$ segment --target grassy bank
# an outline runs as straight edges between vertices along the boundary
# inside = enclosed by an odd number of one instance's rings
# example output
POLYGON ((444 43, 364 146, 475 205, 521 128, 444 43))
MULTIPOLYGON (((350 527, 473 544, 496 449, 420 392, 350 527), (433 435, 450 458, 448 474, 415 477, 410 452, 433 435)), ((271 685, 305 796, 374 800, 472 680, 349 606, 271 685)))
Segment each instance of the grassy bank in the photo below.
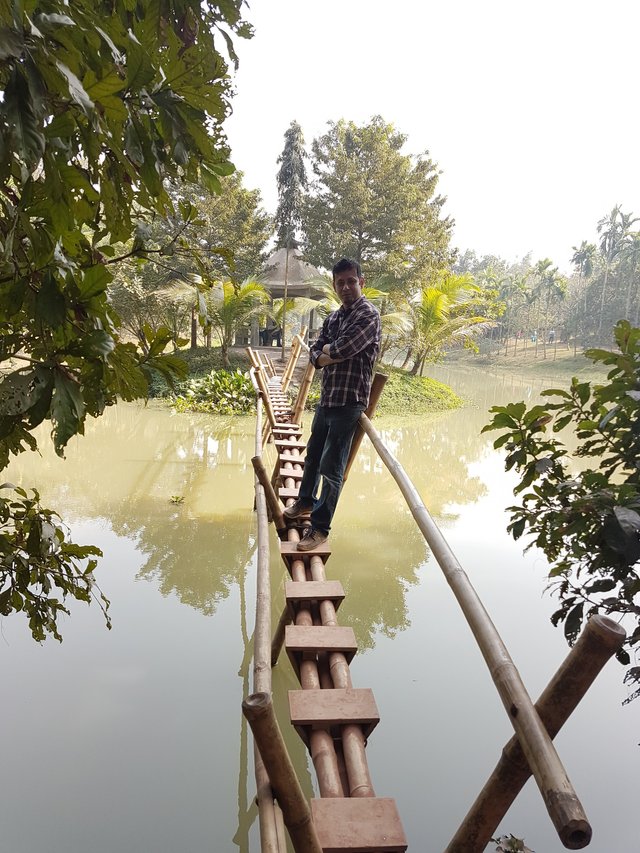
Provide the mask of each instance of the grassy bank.
POLYGON ((468 352, 458 352, 447 355, 444 364, 466 366, 482 369, 487 368, 494 372, 507 372, 523 376, 529 376, 541 378, 565 376, 568 380, 575 375, 583 380, 600 380, 605 378, 607 371, 587 358, 580 351, 575 357, 572 350, 563 348, 556 351, 555 357, 552 349, 548 349, 546 360, 540 347, 536 358, 533 348, 514 354, 504 355, 504 351, 491 354, 476 354, 468 352))
MULTIPOLYGON (((389 376, 376 410, 379 415, 416 415, 444 411, 458 408, 465 403, 450 387, 432 378, 411 376, 408 372, 383 364, 378 366, 378 371, 389 376)), ((320 398, 320 376, 316 375, 307 400, 307 409, 314 409, 320 398)))
MULTIPOLYGON (((397 368, 382 364, 379 370, 389 376, 378 407, 379 414, 402 415, 416 415, 444 411, 460 407, 464 401, 446 385, 428 377, 415 377, 397 368)), ((226 394, 227 399, 233 391, 234 385, 238 385, 238 393, 244 397, 248 389, 241 388, 237 377, 232 377, 227 387, 220 389, 212 387, 211 372, 223 370, 219 349, 201 349, 182 353, 190 368, 189 379, 177 385, 175 393, 155 382, 152 396, 169 398, 173 403, 177 396, 177 408, 181 411, 218 411, 218 405, 208 406, 207 398, 212 393, 216 393, 216 399, 226 394)), ((244 351, 235 350, 230 353, 231 371, 248 371, 250 364, 244 351)), ((308 400, 308 408, 313 408, 320 399, 320 378, 319 373, 314 380, 308 400)), ((224 414, 232 413, 231 407, 223 398, 224 414)), ((242 411, 247 411, 247 407, 242 405, 242 411)))
POLYGON ((463 405, 462 399, 448 386, 431 378, 411 376, 408 372, 382 364, 380 371, 389 374, 377 411, 380 415, 393 414, 412 415, 430 412, 439 412, 458 408, 463 405))

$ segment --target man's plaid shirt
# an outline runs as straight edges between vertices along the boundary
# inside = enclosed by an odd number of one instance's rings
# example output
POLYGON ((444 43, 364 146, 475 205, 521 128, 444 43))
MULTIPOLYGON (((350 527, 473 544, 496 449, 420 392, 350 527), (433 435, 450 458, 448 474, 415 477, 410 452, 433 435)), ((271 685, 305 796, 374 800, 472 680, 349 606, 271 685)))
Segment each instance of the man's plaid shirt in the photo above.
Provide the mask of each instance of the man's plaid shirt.
POLYGON ((310 360, 315 365, 324 345, 330 344, 329 354, 331 358, 347 360, 327 365, 323 369, 320 406, 336 407, 361 403, 365 408, 368 403, 374 364, 380 348, 380 316, 378 311, 363 295, 348 309, 343 306, 330 314, 324 322, 320 335, 310 349, 310 360))

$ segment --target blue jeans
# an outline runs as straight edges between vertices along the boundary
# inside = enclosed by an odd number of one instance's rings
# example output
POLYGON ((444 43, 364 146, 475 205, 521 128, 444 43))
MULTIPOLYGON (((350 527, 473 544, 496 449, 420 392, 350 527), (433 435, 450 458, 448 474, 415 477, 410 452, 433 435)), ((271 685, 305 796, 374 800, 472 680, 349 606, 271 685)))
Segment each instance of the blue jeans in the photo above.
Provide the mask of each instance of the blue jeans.
POLYGON ((312 506, 311 524, 313 528, 328 534, 342 486, 345 469, 354 433, 364 406, 357 404, 338 407, 330 407, 318 406, 313 420, 309 441, 307 445, 304 472, 299 491, 299 499, 307 505, 312 506), (319 497, 315 497, 322 477, 322 484, 319 497))

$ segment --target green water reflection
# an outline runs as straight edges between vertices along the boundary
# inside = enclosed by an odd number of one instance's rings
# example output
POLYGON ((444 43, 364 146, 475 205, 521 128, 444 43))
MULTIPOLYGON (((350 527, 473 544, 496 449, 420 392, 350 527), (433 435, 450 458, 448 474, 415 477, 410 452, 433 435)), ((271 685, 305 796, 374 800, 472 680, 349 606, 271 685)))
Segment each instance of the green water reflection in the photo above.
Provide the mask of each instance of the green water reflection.
MULTIPOLYGON (((181 415, 126 404, 110 411, 71 446, 64 462, 45 449, 42 457, 25 454, 13 465, 9 479, 39 486, 45 504, 58 509, 70 523, 76 540, 100 544, 106 552, 97 577, 113 605, 114 630, 107 634, 96 610, 77 607, 63 629, 64 644, 34 646, 19 618, 3 620, 0 658, 6 691, 2 714, 6 731, 11 731, 3 762, 8 785, 0 806, 4 840, 10 853, 66 853, 252 851, 258 850, 251 741, 240 712, 240 701, 251 689, 251 650, 255 600, 255 521, 252 511, 253 420, 181 415)), ((327 574, 342 580, 347 593, 339 621, 354 628, 361 651, 352 665, 355 686, 372 686, 383 718, 368 749, 377 795, 396 797, 412 850, 441 851, 494 763, 509 730, 468 630, 392 478, 365 439, 336 513, 327 574)), ((481 592, 532 688, 540 689, 566 651, 561 636, 547 625, 549 608, 541 600, 543 566, 535 555, 526 562, 504 531, 511 486, 489 437, 479 435, 491 405, 513 399, 534 400, 542 384, 473 371, 438 372, 471 402, 464 410, 428 417, 376 422, 386 444, 398 457, 481 592)), ((582 726, 573 727, 568 746, 581 783, 591 795, 590 810, 605 828, 606 845, 590 847, 600 853, 629 846, 623 795, 607 819, 599 805, 604 792, 591 776, 627 746, 625 761, 615 758, 616 771, 630 778, 630 725, 608 693, 593 694, 582 726), (588 759, 582 753, 596 717, 620 742, 593 744, 588 759)), ((524 833, 534 850, 561 850, 534 792, 524 792, 503 830, 524 833)), ((274 699, 279 719, 287 720, 287 690, 298 687, 285 656, 274 671, 274 699)), ((290 726, 282 729, 307 796, 314 790, 306 751, 290 726)), ((284 573, 272 538, 273 618, 281 613, 284 573)), ((619 672, 612 671, 607 690, 619 689, 619 672)))

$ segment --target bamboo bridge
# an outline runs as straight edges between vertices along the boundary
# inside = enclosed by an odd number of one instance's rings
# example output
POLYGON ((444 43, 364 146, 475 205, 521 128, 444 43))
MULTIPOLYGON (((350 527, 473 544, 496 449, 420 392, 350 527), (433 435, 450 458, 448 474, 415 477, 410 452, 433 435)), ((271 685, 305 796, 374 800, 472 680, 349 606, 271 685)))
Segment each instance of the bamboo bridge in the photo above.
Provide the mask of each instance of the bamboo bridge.
MULTIPOLYGON (((366 746, 381 718, 371 689, 353 686, 350 665, 358 649, 353 628, 338 624, 337 613, 345 593, 339 580, 327 579, 326 565, 332 551, 327 543, 312 551, 296 551, 305 520, 285 521, 282 509, 296 498, 305 463, 301 419, 315 370, 309 362, 304 369, 295 401, 289 391, 299 358, 306 349, 304 331, 293 340, 290 357, 281 376, 267 355, 249 348, 251 375, 258 401, 254 465, 258 547, 256 623, 254 637, 253 693, 244 699, 242 709, 253 732, 261 853, 287 853, 286 830, 297 853, 398 853, 409 848, 394 799, 375 795, 366 758, 366 746), (302 689, 289 691, 290 720, 312 756, 320 796, 307 802, 288 755, 271 700, 271 667, 277 664, 283 645, 302 689), (271 625, 269 521, 274 524, 279 551, 290 578, 285 585, 285 601, 279 622, 272 635, 271 625), (278 458, 270 476, 262 462, 262 451, 267 441, 273 441, 278 458)), ((347 466, 347 475, 365 432, 398 485, 417 524, 456 597, 480 649, 515 732, 486 783, 444 853, 482 853, 526 780, 533 774, 560 840, 567 849, 584 849, 591 840, 591 827, 552 742, 604 665, 624 642, 625 630, 607 617, 593 616, 535 705, 480 599, 403 468, 385 446, 371 422, 387 377, 375 374, 369 406, 360 419, 347 466)), ((427 829, 420 849, 429 850, 427 829)))

